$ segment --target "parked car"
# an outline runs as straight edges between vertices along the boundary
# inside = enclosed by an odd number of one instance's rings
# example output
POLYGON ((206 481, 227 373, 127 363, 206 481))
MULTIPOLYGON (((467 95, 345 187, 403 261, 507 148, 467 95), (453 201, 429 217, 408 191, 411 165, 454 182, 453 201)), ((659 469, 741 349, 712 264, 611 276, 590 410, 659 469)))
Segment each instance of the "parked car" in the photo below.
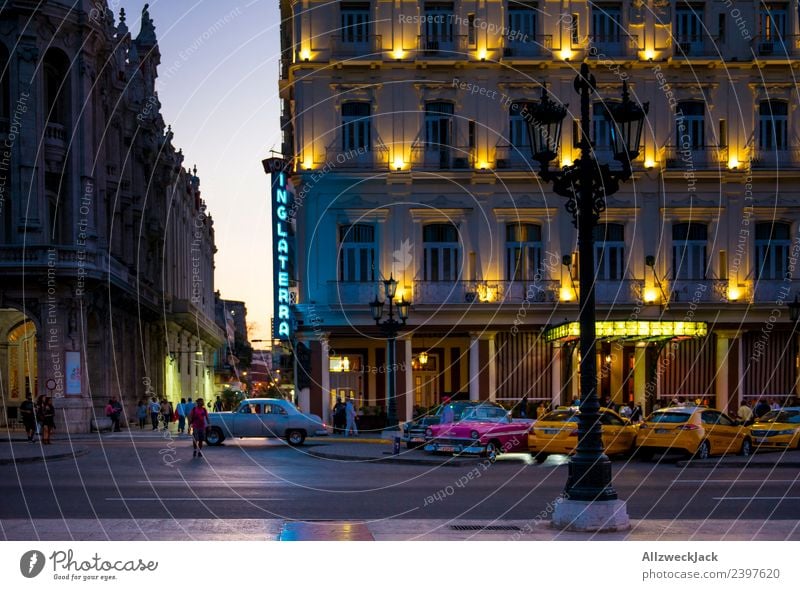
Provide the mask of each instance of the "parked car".
MULTIPOLYGON (((447 404, 442 404, 437 408, 435 413, 422 416, 414 421, 405 423, 403 427, 403 435, 401 439, 409 449, 415 448, 424 444, 426 439, 426 432, 427 428, 440 423, 442 411, 447 404)), ((493 402, 483 401, 470 401, 453 401, 448 403, 453 408, 454 422, 458 422, 461 418, 465 410, 482 405, 490 407, 497 407, 502 409, 502 406, 493 402)))
MULTIPOLYGON (((550 454, 570 454, 575 452, 578 442, 578 426, 580 411, 577 407, 561 407, 542 416, 535 424, 528 437, 528 448, 537 461, 542 461, 550 454)), ((633 450, 639 426, 610 409, 599 408, 604 452, 608 455, 625 454, 633 450)))
POLYGON ((750 434, 754 445, 760 449, 800 449, 800 407, 790 407, 768 412, 751 425, 750 434))
POLYGON ((729 453, 737 453, 748 457, 752 451, 752 442, 749 429, 719 410, 700 407, 671 407, 655 411, 640 425, 636 440, 637 453, 643 458, 649 458, 656 452, 680 451, 701 459, 705 459, 712 455, 721 455, 729 453))
POLYGON ((485 456, 493 461, 502 452, 513 450, 526 450, 528 433, 534 421, 530 419, 513 419, 505 409, 499 406, 480 405, 467 409, 462 415, 461 420, 457 422, 433 425, 426 429, 426 441, 425 450, 434 453, 444 453, 478 455, 485 456))
POLYGON ((226 438, 236 437, 240 438, 251 437, 285 438, 291 446, 302 445, 307 436, 319 436, 328 434, 326 426, 318 416, 310 414, 303 414, 291 403, 283 399, 258 398, 241 401, 237 408, 230 412, 213 412, 209 414, 209 427, 207 433, 207 444, 218 445, 226 438))

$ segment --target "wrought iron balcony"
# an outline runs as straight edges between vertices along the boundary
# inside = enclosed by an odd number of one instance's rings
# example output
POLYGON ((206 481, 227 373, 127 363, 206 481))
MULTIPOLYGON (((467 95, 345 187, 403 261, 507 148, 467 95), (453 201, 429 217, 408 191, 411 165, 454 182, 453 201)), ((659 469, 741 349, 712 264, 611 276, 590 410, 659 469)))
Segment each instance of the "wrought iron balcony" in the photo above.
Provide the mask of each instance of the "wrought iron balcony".
POLYGON ((754 53, 757 57, 767 59, 771 58, 776 59, 784 59, 788 57, 796 56, 800 54, 800 36, 796 35, 784 36, 773 35, 769 36, 758 36, 753 38, 751 47, 754 53))
POLYGON ((713 37, 705 35, 679 35, 674 38, 673 54, 673 58, 678 59, 706 58, 721 57, 721 50, 718 37, 713 37))
POLYGON ((694 145, 685 147, 672 145, 669 145, 664 148, 665 152, 664 157, 665 164, 667 169, 677 170, 700 169, 713 169, 721 167, 727 167, 728 161, 728 150, 727 146, 712 145, 694 145))
POLYGON ((332 58, 343 58, 353 60, 357 60, 361 59, 368 60, 381 59, 382 47, 382 39, 381 35, 367 34, 361 35, 347 34, 345 35, 335 35, 330 37, 332 58))
POLYGON ((417 45, 417 59, 431 59, 464 60, 469 58, 468 49, 467 36, 463 35, 445 35, 439 36, 419 35, 417 45))
POLYGON ((539 35, 535 36, 521 35, 513 35, 505 38, 503 50, 503 58, 510 59, 543 58, 550 58, 552 55, 552 35, 539 35))
POLYGON ((470 170, 475 168, 475 157, 473 148, 441 145, 430 145, 426 146, 414 146, 411 150, 411 155, 412 159, 411 164, 413 168, 424 169, 453 170, 470 170))
POLYGON ((639 50, 641 49, 638 35, 628 35, 621 32, 617 35, 593 35, 588 38, 588 57, 597 59, 614 58, 636 58, 639 50))

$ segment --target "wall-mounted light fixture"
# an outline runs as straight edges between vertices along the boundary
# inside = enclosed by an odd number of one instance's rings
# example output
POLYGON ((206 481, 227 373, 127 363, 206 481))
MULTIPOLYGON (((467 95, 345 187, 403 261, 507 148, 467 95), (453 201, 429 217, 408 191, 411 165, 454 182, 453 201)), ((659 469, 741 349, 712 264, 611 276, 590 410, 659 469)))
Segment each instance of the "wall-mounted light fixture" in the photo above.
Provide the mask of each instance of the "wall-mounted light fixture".
MULTIPOLYGON (((655 266, 656 260, 654 255, 647 255, 645 258, 645 265, 651 268, 655 282, 661 294, 665 309, 669 302, 669 298, 664 290, 663 285, 656 272, 655 266)), ((650 288, 649 293, 647 287, 644 291, 643 296, 644 301, 648 303, 654 303, 657 298, 657 294, 654 289, 650 288)))

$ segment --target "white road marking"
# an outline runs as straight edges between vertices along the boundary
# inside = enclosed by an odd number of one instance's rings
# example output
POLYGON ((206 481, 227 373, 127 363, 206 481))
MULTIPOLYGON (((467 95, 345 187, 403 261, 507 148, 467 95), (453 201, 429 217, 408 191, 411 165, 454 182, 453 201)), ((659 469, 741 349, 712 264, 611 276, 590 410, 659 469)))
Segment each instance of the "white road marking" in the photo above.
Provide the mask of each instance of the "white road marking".
POLYGON ((743 496, 739 497, 715 497, 711 499, 721 501, 731 500, 735 501, 768 500, 774 501, 777 500, 800 500, 800 497, 784 496, 773 496, 769 497, 761 496, 743 496))
POLYGON ((185 480, 175 479, 173 480, 137 480, 137 483, 142 484, 167 485, 207 486, 209 485, 218 486, 245 485, 252 484, 265 484, 288 483, 283 480, 195 480, 185 480))
POLYGON ((235 501, 239 502, 256 501, 263 501, 288 500, 292 498, 264 497, 247 497, 231 496, 229 497, 108 497, 104 499, 107 501, 123 501, 127 502, 148 501, 235 501))
POLYGON ((761 484, 776 483, 791 483, 800 484, 800 480, 796 479, 766 479, 768 480, 760 479, 693 479, 689 480, 685 479, 675 479, 672 483, 757 483, 761 484))

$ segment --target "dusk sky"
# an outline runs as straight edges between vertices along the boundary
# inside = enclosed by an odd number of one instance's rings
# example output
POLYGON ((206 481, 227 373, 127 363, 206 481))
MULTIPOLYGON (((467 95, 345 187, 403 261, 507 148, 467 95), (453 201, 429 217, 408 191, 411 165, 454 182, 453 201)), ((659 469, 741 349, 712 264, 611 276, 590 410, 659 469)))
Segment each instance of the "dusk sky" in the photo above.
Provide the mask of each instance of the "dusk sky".
MULTIPOLYGON (((197 165, 203 196, 214 219, 217 249, 215 281, 224 298, 246 301, 251 339, 269 339, 269 318, 271 314, 271 268, 268 180, 260 161, 273 149, 280 150, 279 103, 278 99, 279 13, 277 0, 155 0, 150 2, 150 12, 155 23, 161 55, 158 86, 164 120, 173 127, 175 146, 183 149, 186 168, 197 165)), ((126 9, 128 27, 134 36, 138 33, 143 0, 108 0, 117 18, 120 6, 126 9)))

